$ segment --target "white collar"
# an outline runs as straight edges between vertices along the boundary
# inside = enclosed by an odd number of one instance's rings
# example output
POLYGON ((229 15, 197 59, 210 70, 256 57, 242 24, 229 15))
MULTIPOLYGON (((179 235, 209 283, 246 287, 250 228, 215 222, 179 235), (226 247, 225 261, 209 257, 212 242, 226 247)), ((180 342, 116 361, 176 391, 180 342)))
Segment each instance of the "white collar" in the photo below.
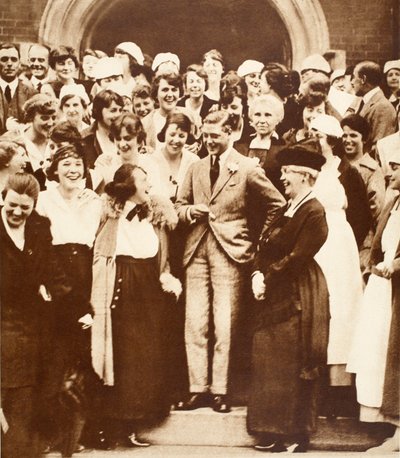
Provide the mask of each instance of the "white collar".
POLYGON ((17 78, 10 82, 6 82, 4 79, 0 78, 0 87, 4 93, 5 90, 7 86, 9 86, 11 91, 12 96, 13 96, 17 88, 19 81, 19 79, 17 78))
POLYGON ((8 223, 6 216, 6 212, 4 206, 1 211, 1 217, 5 228, 7 233, 13 242, 20 251, 23 251, 25 243, 25 222, 20 226, 17 228, 11 228, 8 223))
POLYGON ((33 86, 37 89, 37 88, 39 85, 39 84, 43 85, 48 83, 49 79, 47 76, 45 78, 41 79, 39 79, 33 75, 32 75, 30 80, 33 86))
POLYGON ((224 153, 220 154, 219 159, 220 170, 221 170, 227 159, 232 150, 231 146, 230 148, 229 146, 226 151, 224 153))
POLYGON ((364 104, 367 104, 375 94, 379 92, 380 88, 379 87, 375 87, 375 88, 371 90, 365 94, 364 94, 363 98, 364 104))
POLYGON ((315 196, 313 190, 310 190, 305 193, 299 195, 294 199, 290 201, 289 202, 289 206, 284 215, 288 217, 293 217, 293 216, 296 212, 303 204, 312 199, 316 197, 315 196))

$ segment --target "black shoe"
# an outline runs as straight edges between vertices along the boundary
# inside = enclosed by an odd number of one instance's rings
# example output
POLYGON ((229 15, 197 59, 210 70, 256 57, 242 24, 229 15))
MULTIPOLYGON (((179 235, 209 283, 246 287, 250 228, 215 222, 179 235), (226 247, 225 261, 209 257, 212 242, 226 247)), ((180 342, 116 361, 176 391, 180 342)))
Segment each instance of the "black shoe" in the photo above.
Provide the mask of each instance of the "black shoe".
POLYGON ((213 402, 213 409, 215 412, 222 413, 229 413, 231 410, 230 404, 228 403, 226 395, 215 395, 213 402))
POLYGON ((282 442, 278 441, 267 444, 261 443, 254 446, 255 449, 259 451, 273 453, 278 453, 285 452, 288 450, 287 449, 282 442))
POLYGON ((209 398, 209 394, 207 393, 192 393, 190 397, 187 401, 181 401, 176 404, 174 408, 174 410, 180 411, 193 410, 204 407, 208 407, 210 404, 209 398))
POLYGON ((139 440, 135 433, 132 433, 132 434, 126 437, 123 441, 119 441, 119 445, 123 447, 133 448, 136 447, 140 447, 145 448, 143 447, 148 447, 152 444, 139 440))
POLYGON ((99 430, 101 431, 98 431, 89 438, 85 443, 85 445, 91 448, 101 450, 110 450, 116 447, 116 444, 109 439, 103 430, 99 430))

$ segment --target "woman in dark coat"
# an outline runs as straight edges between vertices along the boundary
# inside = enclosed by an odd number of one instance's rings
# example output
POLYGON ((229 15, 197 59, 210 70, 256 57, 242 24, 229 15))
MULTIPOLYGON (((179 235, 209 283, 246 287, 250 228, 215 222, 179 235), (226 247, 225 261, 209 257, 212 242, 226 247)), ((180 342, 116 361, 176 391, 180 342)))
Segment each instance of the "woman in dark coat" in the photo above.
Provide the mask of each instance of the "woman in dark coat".
POLYGON ((282 167, 282 179, 289 203, 261 237, 256 263, 259 270, 253 274, 252 285, 255 298, 260 301, 256 332, 254 336, 252 358, 252 378, 249 401, 247 423, 249 432, 256 435, 258 439, 257 449, 264 451, 307 451, 310 433, 315 429, 318 382, 325 365, 328 334, 328 295, 325 279, 314 257, 327 238, 328 230, 323 207, 313 196, 312 186, 325 159, 304 142, 278 152, 278 160, 282 167))
POLYGON ((49 412, 43 412, 44 397, 41 402, 35 403, 43 393, 45 374, 49 369, 49 357, 51 350, 45 343, 45 339, 51 330, 53 304, 50 299, 56 300, 70 292, 70 288, 63 273, 57 266, 52 246, 49 220, 37 214, 34 209, 39 193, 39 183, 32 175, 23 173, 10 176, 3 192, 4 205, 1 209, 0 226, 1 270, 1 359, 2 447, 2 457, 34 458, 41 454, 36 440, 38 429, 42 431, 52 422, 44 423, 49 412))

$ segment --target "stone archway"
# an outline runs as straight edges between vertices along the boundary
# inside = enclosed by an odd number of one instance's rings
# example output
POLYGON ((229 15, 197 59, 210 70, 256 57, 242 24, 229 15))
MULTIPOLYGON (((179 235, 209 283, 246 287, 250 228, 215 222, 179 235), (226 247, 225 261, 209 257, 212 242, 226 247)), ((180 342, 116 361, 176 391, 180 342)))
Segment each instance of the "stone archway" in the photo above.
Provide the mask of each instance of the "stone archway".
MULTIPOLYGON (((112 9, 116 7, 116 1, 104 0, 48 0, 41 22, 39 30, 39 39, 44 43, 53 46, 61 43, 72 46, 76 49, 81 49, 83 37, 87 42, 98 22, 112 9)), ((322 53, 329 49, 329 35, 328 28, 324 13, 318 0, 267 0, 274 8, 281 18, 287 29, 290 38, 292 50, 292 65, 294 69, 299 69, 302 60, 308 55, 315 53, 322 53)))

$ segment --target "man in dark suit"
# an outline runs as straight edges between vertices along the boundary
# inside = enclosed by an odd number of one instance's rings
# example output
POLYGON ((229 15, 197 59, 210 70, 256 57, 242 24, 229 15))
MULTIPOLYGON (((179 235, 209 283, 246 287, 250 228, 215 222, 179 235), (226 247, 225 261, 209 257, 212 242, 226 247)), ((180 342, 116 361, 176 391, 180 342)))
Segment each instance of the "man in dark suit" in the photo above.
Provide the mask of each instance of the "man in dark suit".
POLYGON ((22 123, 24 120, 23 106, 27 100, 37 93, 33 86, 28 82, 21 81, 18 77, 18 73, 20 68, 20 54, 18 46, 12 43, 2 43, 0 46, 0 134, 15 127, 15 123, 22 123))
POLYGON ((49 82, 49 55, 50 49, 46 46, 38 44, 34 44, 29 47, 28 53, 28 57, 29 67, 31 75, 29 80, 35 89, 40 92, 42 86, 49 82))
POLYGON ((38 400, 40 386, 44 376, 43 372, 47 365, 42 358, 48 358, 52 351, 48 348, 44 353, 44 340, 45 330, 52 324, 51 311, 55 306, 48 302, 51 297, 55 299, 69 293, 70 289, 66 282, 64 274, 57 268, 52 251, 50 224, 49 220, 38 215, 34 210, 39 191, 39 184, 33 176, 25 173, 11 176, 3 193, 4 205, 0 210, 1 292, 1 396, 2 418, 2 457, 34 458, 39 456, 38 444, 35 432, 40 425, 41 404, 38 400))
POLYGON ((392 134, 396 131, 396 113, 394 107, 388 100, 379 86, 382 78, 382 72, 380 67, 377 63, 370 61, 363 61, 355 66, 351 83, 356 95, 362 98, 358 113, 368 121, 371 127, 369 143, 368 147, 375 147, 376 142, 382 138, 392 134))
POLYGON ((253 258, 254 248, 250 235, 248 216, 248 205, 256 201, 260 203, 260 209, 265 208, 265 219, 267 225, 276 212, 284 203, 284 199, 267 178, 256 160, 245 157, 232 148, 230 135, 231 131, 229 112, 217 111, 208 115, 204 121, 202 137, 210 155, 195 163, 188 171, 184 182, 178 194, 176 206, 180 222, 189 224, 189 231, 186 242, 183 259, 185 270, 186 308, 185 341, 188 360, 191 398, 187 401, 179 403, 176 409, 189 410, 208 405, 209 390, 214 397, 212 406, 215 411, 223 413, 230 411, 227 395, 230 350, 246 279, 245 268, 253 258), (212 378, 210 387, 208 381, 208 332, 212 315, 215 332, 215 342, 212 363, 212 378))

